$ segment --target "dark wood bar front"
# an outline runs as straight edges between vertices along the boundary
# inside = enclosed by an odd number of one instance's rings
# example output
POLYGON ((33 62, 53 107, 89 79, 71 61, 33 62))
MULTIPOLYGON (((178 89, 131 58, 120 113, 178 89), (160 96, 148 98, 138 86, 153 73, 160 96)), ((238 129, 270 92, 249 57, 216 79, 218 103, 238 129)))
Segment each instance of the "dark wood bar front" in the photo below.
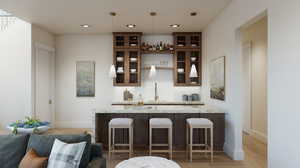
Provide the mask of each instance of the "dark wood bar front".
MULTIPOLYGON (((223 151, 223 147, 225 139, 225 113, 96 113, 95 120, 96 142, 103 143, 105 149, 107 149, 108 139, 108 124, 111 119, 116 118, 132 118, 134 121, 134 150, 148 150, 149 146, 149 119, 154 118, 170 118, 173 123, 173 146, 174 150, 181 151, 186 149, 186 118, 207 118, 211 120, 214 124, 214 149, 217 151, 223 151)), ((157 143, 162 143, 167 142, 167 130, 154 130, 153 135, 153 141, 157 143)), ((118 129, 120 130, 116 130, 116 135, 115 139, 116 143, 122 143, 127 142, 128 136, 128 130, 118 129)), ((204 130, 198 130, 194 132, 194 143, 204 142, 204 130)))

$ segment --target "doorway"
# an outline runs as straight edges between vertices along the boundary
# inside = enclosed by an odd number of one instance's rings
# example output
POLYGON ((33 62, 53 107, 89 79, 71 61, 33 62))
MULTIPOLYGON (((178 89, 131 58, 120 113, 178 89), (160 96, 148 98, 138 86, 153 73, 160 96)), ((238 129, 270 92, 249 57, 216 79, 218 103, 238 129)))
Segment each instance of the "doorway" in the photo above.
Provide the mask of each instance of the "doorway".
POLYGON ((47 46, 41 44, 37 44, 36 46, 35 57, 35 112, 34 114, 35 118, 39 119, 42 121, 47 121, 51 122, 52 126, 54 125, 55 114, 54 113, 54 93, 55 89, 54 87, 55 81, 54 83, 55 77, 55 54, 54 49, 51 48, 47 46))
POLYGON ((245 92, 245 109, 243 129, 244 133, 248 134, 260 141, 267 144, 268 127, 267 114, 267 70, 268 28, 268 20, 266 15, 258 20, 244 28, 241 31, 243 66, 243 77, 245 92))

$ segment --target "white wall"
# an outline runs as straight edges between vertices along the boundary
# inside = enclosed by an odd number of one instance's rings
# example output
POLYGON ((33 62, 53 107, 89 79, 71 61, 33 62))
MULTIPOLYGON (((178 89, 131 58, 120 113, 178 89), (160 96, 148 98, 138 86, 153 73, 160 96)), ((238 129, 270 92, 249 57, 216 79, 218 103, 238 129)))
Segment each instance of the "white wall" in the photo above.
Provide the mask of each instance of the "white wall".
POLYGON ((242 123, 243 105, 242 72, 242 66, 241 51, 236 48, 237 45, 241 45, 239 37, 237 33, 240 27, 267 9, 267 0, 253 0, 249 1, 239 0, 233 0, 204 30, 204 49, 205 56, 204 60, 206 67, 203 73, 205 79, 204 81, 203 94, 205 98, 205 102, 215 105, 223 109, 228 113, 226 117, 226 130, 225 145, 224 149, 227 154, 236 160, 240 160, 243 159, 244 154, 242 146, 242 123), (226 56, 226 100, 225 102, 209 99, 209 87, 208 66, 211 60, 222 56, 226 56))
MULTIPOLYGON (((300 68, 299 64, 300 60, 299 43, 300 45, 300 24, 299 20, 300 12, 299 8, 300 4, 300 0, 290 0, 286 1, 278 0, 254 0, 250 1, 238 0, 233 0, 231 4, 223 10, 223 11, 205 30, 206 62, 221 55, 227 55, 227 101, 223 103, 209 99, 208 88, 203 88, 206 98, 212 103, 218 106, 222 107, 228 111, 226 134, 226 143, 225 150, 235 159, 242 159, 242 139, 241 130, 242 126, 241 122, 242 118, 243 92, 241 88, 241 76, 242 66, 241 60, 240 37, 238 31, 241 26, 247 23, 267 9, 268 13, 268 91, 268 164, 268 168, 294 168, 299 167, 300 164, 298 143, 300 142, 300 134, 296 131, 300 126, 300 116, 298 103, 300 92, 298 88, 300 84, 299 76, 300 68)), ((208 78, 205 82, 209 82, 208 78)))
POLYGON ((15 23, 11 24, 6 30, 0 32, 0 75, 1 79, 0 86, 0 129, 4 127, 7 124, 14 121, 24 119, 25 116, 29 116, 31 113, 31 24, 28 23, 21 20, 17 19, 15 23))
POLYGON ((268 91, 269 137, 268 143, 269 147, 269 168, 295 168, 300 166, 300 152, 299 148, 300 136, 299 130, 300 126, 300 109, 299 111, 300 80, 299 76, 300 68, 299 64, 300 62, 300 24, 299 20, 300 12, 300 0, 289 0, 287 1, 277 0, 270 1, 269 16, 269 43, 268 74, 268 91))
POLYGON ((106 108, 112 101, 113 96, 112 81, 108 75, 108 71, 112 62, 112 35, 65 35, 63 36, 58 36, 56 40, 56 111, 56 127, 68 127, 89 128, 91 125, 91 113, 93 109, 99 109, 106 108), (76 98, 76 61, 80 61, 82 60, 92 60, 96 62, 96 78, 95 82, 96 86, 96 94, 95 98, 76 98))
POLYGON ((267 141, 267 63, 268 31, 267 33, 268 27, 268 21, 266 16, 264 18, 246 28, 242 30, 242 41, 243 45, 246 44, 251 43, 251 53, 250 58, 242 58, 250 61, 245 63, 249 65, 243 65, 246 67, 250 66, 249 70, 242 75, 247 77, 245 80, 250 83, 249 89, 251 90, 249 95, 251 100, 245 103, 250 103, 250 127, 247 131, 252 135, 258 139, 266 143, 267 141))
MULTIPOLYGON (((56 47, 57 51, 56 60, 56 123, 58 127, 91 127, 91 111, 94 109, 100 110, 109 107, 112 102, 121 101, 123 100, 123 91, 127 89, 133 92, 135 98, 137 98, 140 93, 145 101, 154 99, 154 84, 152 80, 148 78, 148 71, 143 69, 142 78, 142 87, 113 87, 112 79, 109 79, 108 74, 109 68, 113 61, 112 54, 112 35, 65 35, 63 36, 58 36, 56 40, 56 47), (76 98, 76 62, 81 60, 92 60, 96 62, 96 94, 95 98, 76 98)), ((200 93, 200 87, 174 87, 173 80, 173 72, 170 70, 159 70, 157 77, 158 89, 160 100, 171 101, 180 101, 182 94, 200 93)), ((172 55, 144 55, 142 59, 143 64, 160 63, 161 60, 169 62, 169 66, 173 65, 172 55)), ((162 40, 165 42, 172 42, 172 35, 159 35, 157 36, 145 36, 143 40, 147 42, 150 42, 162 40)))

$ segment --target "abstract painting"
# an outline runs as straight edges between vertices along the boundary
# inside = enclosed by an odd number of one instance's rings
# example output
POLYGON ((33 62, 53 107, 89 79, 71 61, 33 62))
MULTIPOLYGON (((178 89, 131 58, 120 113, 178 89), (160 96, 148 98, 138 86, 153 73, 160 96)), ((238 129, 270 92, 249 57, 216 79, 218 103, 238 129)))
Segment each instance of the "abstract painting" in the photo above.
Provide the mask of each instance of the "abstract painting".
POLYGON ((211 63, 210 70, 210 95, 212 99, 216 99, 218 100, 225 101, 225 56, 213 60, 211 63))
POLYGON ((77 85, 76 83, 77 89, 77 97, 94 97, 95 95, 95 62, 91 61, 79 61, 77 62, 76 63, 76 79, 77 85))

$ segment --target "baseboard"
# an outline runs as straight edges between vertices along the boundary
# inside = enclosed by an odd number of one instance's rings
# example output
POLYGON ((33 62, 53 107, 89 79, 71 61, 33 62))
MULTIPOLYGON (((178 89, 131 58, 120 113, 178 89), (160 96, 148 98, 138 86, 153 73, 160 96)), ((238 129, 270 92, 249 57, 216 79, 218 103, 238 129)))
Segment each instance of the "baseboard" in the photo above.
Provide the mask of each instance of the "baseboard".
POLYGON ((55 128, 91 128, 92 124, 91 126, 91 122, 85 121, 56 121, 55 124, 55 128))
POLYGON ((241 148, 241 150, 236 150, 232 147, 230 147, 226 142, 224 145, 224 152, 230 157, 234 160, 238 161, 240 160, 244 160, 244 152, 241 148))
POLYGON ((249 131, 249 132, 251 136, 252 136, 256 139, 260 141, 265 144, 267 144, 268 140, 267 136, 264 134, 258 131, 252 130, 249 131))

